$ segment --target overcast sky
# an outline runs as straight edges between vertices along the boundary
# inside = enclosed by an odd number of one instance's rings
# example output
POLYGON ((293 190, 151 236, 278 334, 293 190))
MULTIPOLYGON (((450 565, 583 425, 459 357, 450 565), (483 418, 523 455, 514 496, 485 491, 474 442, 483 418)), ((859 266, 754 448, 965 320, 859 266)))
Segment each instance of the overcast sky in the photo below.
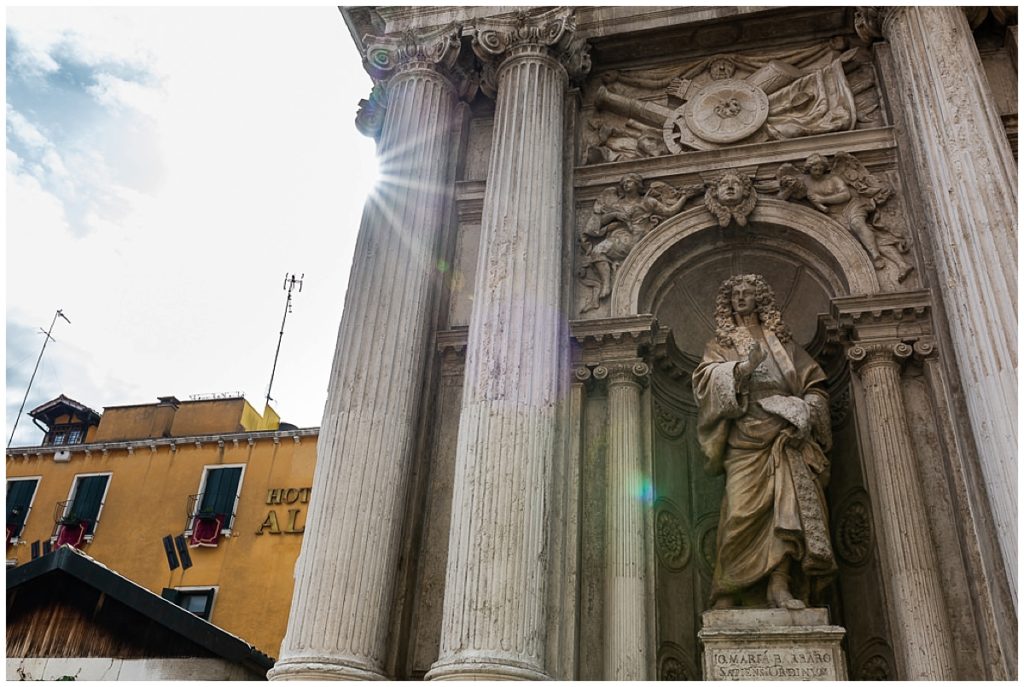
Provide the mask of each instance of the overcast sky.
MULTIPOLYGON (((337 8, 238 8, 7 9, 6 58, 6 250, 6 442, 48 326, 59 307, 73 324, 58 321, 26 405, 26 411, 62 393, 99 411, 105 406, 155 402, 157 397, 241 391, 261 411, 284 307, 284 274, 306 274, 288 319, 272 395, 283 420, 305 427, 319 425, 361 208, 377 172, 372 141, 358 134, 353 124, 358 101, 369 93, 370 80, 337 8)), ((38 444, 41 434, 23 414, 14 444, 38 444)))

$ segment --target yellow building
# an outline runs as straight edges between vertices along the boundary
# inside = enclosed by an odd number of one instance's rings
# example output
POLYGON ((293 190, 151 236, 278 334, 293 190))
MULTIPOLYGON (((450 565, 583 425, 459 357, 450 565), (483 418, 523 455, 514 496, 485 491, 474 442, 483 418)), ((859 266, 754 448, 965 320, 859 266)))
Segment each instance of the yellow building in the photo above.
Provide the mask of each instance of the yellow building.
POLYGON ((293 566, 299 553, 315 463, 318 428, 299 429, 283 423, 269 407, 262 415, 241 397, 182 401, 166 396, 154 404, 108 407, 100 414, 63 395, 29 413, 46 432, 42 446, 7 448, 7 566, 17 566, 64 544, 72 544, 121 575, 169 599, 276 657, 285 631, 293 584, 293 566))

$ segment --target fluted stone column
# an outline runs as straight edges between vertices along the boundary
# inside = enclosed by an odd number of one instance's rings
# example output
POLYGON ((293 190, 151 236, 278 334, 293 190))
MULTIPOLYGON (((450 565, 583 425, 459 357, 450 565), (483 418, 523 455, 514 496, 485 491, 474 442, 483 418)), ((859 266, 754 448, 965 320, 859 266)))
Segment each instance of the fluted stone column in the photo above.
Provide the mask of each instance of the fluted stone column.
POLYGON ((940 575, 929 530, 927 513, 921 487, 900 387, 901 362, 913 353, 912 347, 903 343, 856 344, 847 351, 863 384, 873 453, 876 466, 878 510, 882 520, 882 542, 891 577, 886 588, 892 592, 891 607, 897 640, 895 648, 904 672, 900 677, 906 680, 952 680, 957 678, 948 618, 944 603, 940 575))
POLYGON ((900 100, 906 119, 904 123, 921 184, 942 295, 947 307, 951 335, 1006 571, 1016 605, 1017 565, 1017 169, 969 26, 960 7, 928 7, 874 8, 874 26, 890 43, 898 83, 893 91, 900 100))
MULTIPOLYGON (((271 679, 351 679, 384 678, 383 665, 408 481, 431 329, 430 315, 445 198, 449 186, 448 161, 456 93, 446 74, 459 50, 458 29, 450 27, 418 37, 405 35, 401 42, 387 39, 372 41, 367 52, 367 67, 376 78, 388 78, 378 149, 383 179, 364 209, 341 323, 321 432, 305 537, 295 573, 295 588, 287 632, 271 679)), ((382 105, 380 88, 375 88, 376 105, 382 105)), ((363 120, 363 129, 373 129, 373 122, 363 120)))
POLYGON ((482 59, 497 63, 496 82, 483 87, 497 91, 493 141, 483 208, 479 257, 467 349, 467 358, 457 451, 440 654, 427 677, 433 679, 545 678, 548 498, 558 407, 568 387, 567 371, 560 368, 560 347, 567 344, 567 322, 561 308, 562 215, 564 106, 569 77, 562 54, 572 48, 573 23, 570 10, 557 9, 507 20, 482 19, 477 23, 473 47, 482 59))
POLYGON ((642 495, 644 469, 640 404, 641 380, 649 374, 649 367, 641 361, 619 361, 596 367, 595 377, 608 376, 608 440, 606 491, 606 540, 604 625, 605 631, 604 680, 639 681, 647 679, 647 639, 645 569, 644 503, 642 495))

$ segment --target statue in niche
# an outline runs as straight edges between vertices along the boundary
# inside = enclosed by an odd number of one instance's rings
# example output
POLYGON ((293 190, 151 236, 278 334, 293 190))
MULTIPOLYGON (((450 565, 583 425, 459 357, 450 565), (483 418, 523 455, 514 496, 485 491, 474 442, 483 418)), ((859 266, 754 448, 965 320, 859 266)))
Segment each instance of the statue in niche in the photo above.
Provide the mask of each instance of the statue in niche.
POLYGON ((732 171, 728 171, 715 182, 708 185, 704 198, 705 207, 716 219, 720 227, 725 228, 734 220, 740 226, 747 226, 748 217, 756 205, 757 197, 752 180, 748 175, 732 171))
MULTIPOLYGON (((868 54, 859 48, 847 49, 846 39, 839 37, 804 48, 776 50, 759 54, 718 54, 685 64, 636 70, 608 71, 604 75, 593 102, 603 121, 615 115, 659 129, 667 151, 674 154, 692 150, 708 150, 732 144, 776 140, 854 129, 859 122, 875 123, 878 100, 868 54)), ((588 152, 584 163, 593 164, 588 152)))
POLYGON ((778 196, 784 200, 806 199, 819 211, 837 217, 863 245, 876 269, 884 269, 887 260, 897 268, 897 282, 903 282, 914 268, 902 256, 909 252, 908 241, 903 234, 884 224, 879 216, 878 207, 884 204, 893 193, 892 187, 872 174, 853 156, 844 152, 837 152, 831 165, 825 157, 815 153, 806 159, 802 174, 790 163, 782 164, 777 173, 780 190, 778 196))
POLYGON ((638 174, 628 174, 622 177, 618 185, 604 190, 594 203, 593 212, 584 225, 579 237, 583 255, 578 272, 581 282, 588 290, 581 312, 598 308, 601 301, 610 295, 613 271, 625 258, 638 241, 664 219, 679 213, 687 200, 703 190, 703 184, 677 189, 663 182, 653 182, 645 189, 643 178, 638 174))
POLYGON ((717 553, 710 598, 714 609, 745 605, 797 609, 806 607, 811 594, 826 585, 837 569, 829 537, 824 490, 830 472, 826 453, 831 445, 831 430, 825 373, 795 341, 783 321, 771 288, 760 274, 733 275, 720 285, 715 304, 716 337, 708 343, 692 380, 698 408, 698 441, 707 458, 706 469, 712 474, 725 474, 725 489, 718 527, 717 553))

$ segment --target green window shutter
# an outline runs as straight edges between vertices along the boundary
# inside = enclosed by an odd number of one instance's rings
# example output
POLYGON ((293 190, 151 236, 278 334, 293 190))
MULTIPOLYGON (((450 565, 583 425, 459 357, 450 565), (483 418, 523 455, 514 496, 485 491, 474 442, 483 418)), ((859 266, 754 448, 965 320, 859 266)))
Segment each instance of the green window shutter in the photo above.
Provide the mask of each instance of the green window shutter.
POLYGON ((39 480, 16 480, 8 482, 7 491, 7 515, 6 524, 14 527, 15 536, 20 533, 26 519, 31 502, 39 480))
POLYGON ((239 466, 231 468, 217 468, 208 470, 206 482, 200 508, 200 513, 210 513, 227 516, 224 522, 225 527, 229 526, 229 520, 234 511, 235 501, 242 470, 239 466))
POLYGON ((74 499, 69 514, 88 522, 86 534, 92 534, 109 478, 107 475, 83 477, 79 479, 74 499))

